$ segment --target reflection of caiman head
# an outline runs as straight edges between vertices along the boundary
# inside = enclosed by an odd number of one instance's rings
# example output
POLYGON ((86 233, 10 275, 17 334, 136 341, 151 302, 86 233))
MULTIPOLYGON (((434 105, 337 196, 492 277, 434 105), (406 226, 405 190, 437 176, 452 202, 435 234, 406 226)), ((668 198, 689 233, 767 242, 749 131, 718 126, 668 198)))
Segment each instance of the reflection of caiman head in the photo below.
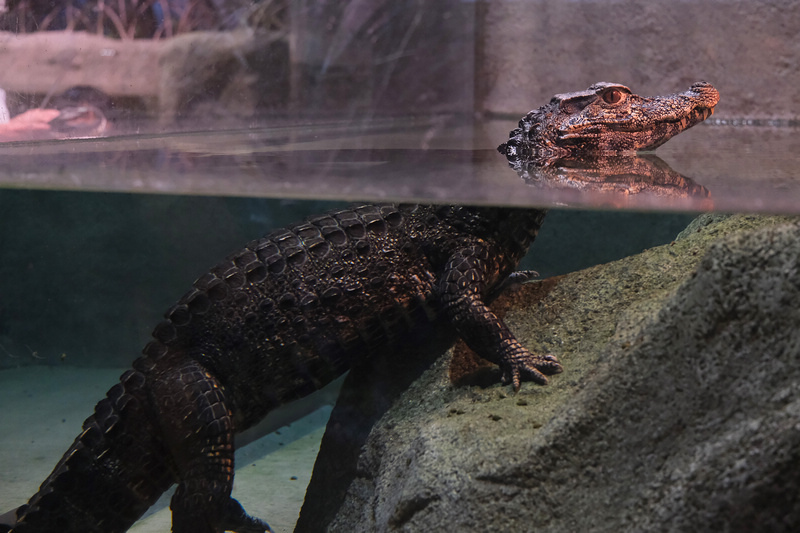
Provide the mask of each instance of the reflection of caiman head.
POLYGON ((598 154, 624 154, 642 150, 654 149, 675 135, 709 117, 719 100, 719 93, 712 85, 705 82, 694 83, 688 91, 665 96, 641 97, 632 93, 629 88, 615 83, 599 82, 584 91, 555 95, 548 104, 528 113, 520 122, 518 128, 511 131, 509 140, 497 148, 513 164, 520 160, 545 165, 556 159, 598 154))
POLYGON ((672 169, 669 165, 654 154, 636 155, 605 155, 582 158, 563 158, 553 165, 529 165, 519 173, 525 183, 543 190, 550 190, 550 198, 556 198, 559 204, 568 205, 576 198, 569 192, 579 192, 584 205, 598 205, 618 207, 644 208, 654 205, 679 209, 696 209, 707 210, 713 208, 713 202, 709 190, 672 169))

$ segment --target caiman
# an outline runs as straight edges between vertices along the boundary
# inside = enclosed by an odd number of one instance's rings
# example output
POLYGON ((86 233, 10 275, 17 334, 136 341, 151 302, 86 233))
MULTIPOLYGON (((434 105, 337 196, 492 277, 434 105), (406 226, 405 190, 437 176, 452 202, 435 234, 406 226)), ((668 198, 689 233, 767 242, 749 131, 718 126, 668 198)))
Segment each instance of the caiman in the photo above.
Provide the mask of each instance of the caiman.
MULTIPOLYGON (((554 355, 533 353, 524 347, 486 304, 510 280, 521 279, 514 271, 538 233, 547 210, 445 205, 402 205, 384 204, 353 207, 313 217, 251 242, 210 270, 165 314, 165 320, 155 327, 152 340, 83 424, 83 429, 35 495, 17 510, 13 533, 124 533, 171 485, 178 484, 171 502, 174 533, 269 532, 268 523, 248 515, 231 494, 234 476, 234 435, 259 422, 270 410, 315 391, 414 328, 431 321, 448 322, 473 351, 502 368, 502 380, 517 390, 525 379, 540 384, 563 369, 554 355)), ((596 83, 584 91, 557 95, 546 105, 528 114, 499 149, 508 157, 560 157, 590 153, 623 153, 655 148, 673 136, 707 118, 718 101, 718 91, 708 83, 696 83, 686 92, 651 98, 639 97, 620 84, 596 83)))

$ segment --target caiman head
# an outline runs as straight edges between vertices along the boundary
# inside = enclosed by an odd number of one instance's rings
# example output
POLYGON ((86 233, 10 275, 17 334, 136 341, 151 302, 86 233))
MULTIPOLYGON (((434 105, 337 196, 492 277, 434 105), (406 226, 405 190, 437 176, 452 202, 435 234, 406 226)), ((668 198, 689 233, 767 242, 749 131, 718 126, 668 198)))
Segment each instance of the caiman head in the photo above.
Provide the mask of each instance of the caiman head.
POLYGON ((497 149, 510 160, 535 159, 544 164, 550 159, 605 154, 622 154, 654 149, 679 133, 709 117, 719 100, 719 93, 711 84, 704 82, 695 83, 687 91, 666 96, 644 97, 633 94, 628 87, 615 83, 599 82, 582 91, 555 95, 548 104, 528 113, 519 123, 519 128, 511 131, 509 140, 497 149))

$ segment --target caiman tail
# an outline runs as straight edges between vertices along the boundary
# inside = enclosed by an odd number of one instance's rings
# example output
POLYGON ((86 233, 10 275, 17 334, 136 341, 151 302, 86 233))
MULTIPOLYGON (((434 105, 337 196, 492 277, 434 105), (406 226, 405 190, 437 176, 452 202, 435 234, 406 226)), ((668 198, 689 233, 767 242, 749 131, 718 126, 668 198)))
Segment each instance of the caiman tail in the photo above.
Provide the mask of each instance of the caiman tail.
POLYGON ((95 407, 95 412, 83 423, 83 430, 33 497, 17 510, 17 520, 10 530, 14 533, 104 533, 125 532, 175 481, 173 474, 174 470, 168 463, 170 455, 159 438, 160 430, 145 383, 145 376, 138 371, 130 370, 121 376, 120 380, 95 407))

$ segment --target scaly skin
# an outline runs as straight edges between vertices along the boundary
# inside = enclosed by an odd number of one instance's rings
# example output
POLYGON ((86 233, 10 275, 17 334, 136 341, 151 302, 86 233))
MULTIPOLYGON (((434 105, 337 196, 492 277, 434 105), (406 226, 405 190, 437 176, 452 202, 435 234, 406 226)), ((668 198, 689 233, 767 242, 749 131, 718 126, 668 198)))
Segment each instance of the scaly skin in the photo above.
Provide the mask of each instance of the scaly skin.
MULTIPOLYGON (((528 352, 486 304, 503 288, 534 239, 546 214, 546 210, 385 204, 361 206, 314 217, 253 242, 212 269, 166 313, 166 319, 154 329, 154 339, 83 424, 84 429, 30 502, 18 510, 14 533, 124 532, 174 483, 179 484, 171 504, 175 533, 270 532, 268 524, 247 514, 232 497, 234 434, 255 424, 276 407, 315 391, 416 326, 435 320, 449 321, 474 352, 501 367, 504 381, 518 390, 523 379, 543 384, 562 369, 555 356, 528 352)), ((552 103, 528 115, 501 150, 511 159, 524 151, 581 151, 589 147, 631 150, 655 146, 709 114, 717 99, 709 99, 710 86, 659 99, 640 99, 620 85, 597 84, 585 92, 558 96, 552 103), (660 105, 670 111, 669 123, 650 120, 660 105), (630 113, 631 123, 623 128, 624 112, 630 113), (615 121, 596 121, 604 113, 615 121), (588 135, 583 142, 571 131, 588 135), (622 92, 610 98, 608 91, 622 92)))

